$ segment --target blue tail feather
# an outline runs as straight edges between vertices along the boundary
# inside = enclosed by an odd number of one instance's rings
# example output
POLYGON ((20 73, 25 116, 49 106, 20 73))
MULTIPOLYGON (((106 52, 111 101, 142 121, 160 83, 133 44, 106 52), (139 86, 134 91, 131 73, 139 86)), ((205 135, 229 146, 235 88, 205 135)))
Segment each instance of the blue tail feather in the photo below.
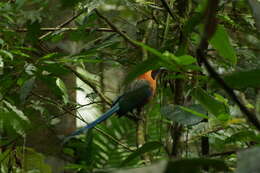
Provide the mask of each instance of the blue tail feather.
POLYGON ((75 136, 76 136, 82 133, 87 131, 87 130, 92 128, 98 124, 105 120, 111 116, 116 112, 120 109, 118 108, 120 108, 118 103, 116 104, 106 112, 93 122, 85 126, 74 132, 70 135, 64 138, 63 143, 65 143, 69 140, 75 136))

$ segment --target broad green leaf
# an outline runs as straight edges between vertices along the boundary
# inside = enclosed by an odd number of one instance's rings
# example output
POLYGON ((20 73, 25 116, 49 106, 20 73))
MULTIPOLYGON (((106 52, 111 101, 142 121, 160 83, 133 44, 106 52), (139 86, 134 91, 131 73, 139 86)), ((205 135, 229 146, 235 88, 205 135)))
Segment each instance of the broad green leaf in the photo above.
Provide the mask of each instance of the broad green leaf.
POLYGON ((239 142, 248 142, 257 141, 257 137, 254 131, 250 130, 245 130, 247 129, 243 130, 242 130, 234 134, 233 134, 229 137, 225 139, 225 143, 227 144, 239 142))
POLYGON ((12 52, 12 54, 20 55, 19 56, 27 58, 30 58, 30 55, 27 54, 22 52, 23 51, 18 50, 14 50, 10 52, 12 52))
POLYGON ((12 151, 12 149, 11 148, 7 148, 6 150, 1 151, 0 156, 0 163, 4 163, 3 162, 8 156, 8 154, 9 156, 12 151))
POLYGON ((37 70, 36 66, 35 66, 32 64, 26 64, 25 67, 25 72, 30 75, 34 75, 37 70))
POLYGON ((69 102, 69 98, 68 94, 67 89, 63 81, 59 78, 56 79, 56 84, 59 88, 62 93, 62 97, 65 104, 67 104, 69 102))
POLYGON ((209 116, 205 115, 206 113, 204 109, 199 105, 192 105, 188 107, 180 106, 179 107, 184 111, 186 111, 186 113, 190 113, 197 116, 201 118, 203 118, 207 119, 208 117, 209 116))
POLYGON ((162 53, 159 51, 145 44, 138 42, 135 41, 135 43, 154 55, 158 57, 156 65, 154 62, 154 65, 166 67, 167 69, 179 72, 184 69, 188 70, 189 69, 194 69, 198 70, 198 68, 197 66, 195 67, 191 65, 192 63, 196 62, 196 59, 193 57, 189 55, 176 56, 173 54, 169 52, 162 53), (183 69, 182 68, 183 65, 183 69))
POLYGON ((202 18, 202 13, 196 13, 196 14, 189 18, 189 19, 184 25, 184 26, 183 30, 184 34, 188 36, 190 34, 191 34, 192 31, 194 31, 195 27, 201 22, 202 18))
POLYGON ((95 56, 97 55, 77 55, 75 56, 70 56, 64 57, 61 59, 59 59, 59 62, 78 62, 93 63, 99 63, 105 60, 102 59, 95 56))
POLYGON ((44 56, 39 59, 40 60, 45 60, 54 58, 59 56, 60 55, 56 52, 52 53, 51 53, 44 56))
MULTIPOLYGON (((52 173, 50 165, 48 165, 45 161, 46 158, 45 157, 43 154, 37 152, 32 149, 27 148, 24 156, 20 156, 25 159, 23 161, 24 167, 23 167, 26 172, 31 172, 48 173, 52 173)), ((24 148, 21 148, 21 153, 23 153, 24 148)))
POLYGON ((20 90, 20 99, 23 104, 25 102, 25 100, 33 88, 35 81, 35 77, 33 77, 31 78, 24 83, 20 90))
POLYGON ((125 160, 122 161, 121 166, 123 166, 127 164, 129 162, 137 157, 142 155, 143 154, 147 152, 149 152, 162 147, 163 145, 159 142, 153 141, 155 142, 149 142, 145 143, 142 147, 139 148, 125 159, 125 160))
POLYGON ((6 111, 0 110, 0 122, 1 128, 4 128, 7 133, 8 134, 14 136, 14 134, 25 135, 25 132, 28 127, 29 124, 16 114, 15 112, 11 111, 6 111))
POLYGON ((188 65, 189 65, 196 62, 196 59, 193 57, 189 55, 176 56, 173 54, 169 52, 166 52, 162 54, 166 57, 168 57, 166 58, 170 61, 174 61, 177 64, 181 66, 188 65))
POLYGON ((227 122, 229 119, 230 121, 231 115, 226 113, 221 113, 223 114, 219 114, 217 118, 219 121, 223 122, 227 122))
POLYGON ((215 32, 210 41, 209 41, 212 46, 218 51, 219 55, 228 60, 234 65, 237 63, 237 59, 235 51, 231 44, 229 40, 229 38, 228 34, 226 30, 223 25, 218 25, 216 32, 215 32))
POLYGON ((204 117, 205 118, 208 119, 208 117, 204 114, 206 114, 205 110, 199 105, 192 105, 188 107, 178 106, 177 105, 175 106, 172 104, 171 104, 164 106, 161 110, 161 114, 165 116, 169 119, 175 122, 177 122, 183 125, 193 125, 198 123, 202 121, 204 117))
POLYGON ((140 46, 151 53, 162 59, 164 58, 164 55, 159 51, 143 43, 135 41, 135 45, 136 44, 140 46))
POLYGON ((260 86, 260 69, 251 69, 253 70, 245 71, 235 72, 228 75, 224 76, 224 79, 229 86, 236 89, 244 89, 250 87, 255 88, 259 88, 260 86))
POLYGON ((197 60, 193 57, 189 55, 181 55, 183 56, 178 56, 176 60, 178 63, 178 64, 183 65, 189 65, 195 63, 197 60))
POLYGON ((61 99, 63 94, 60 88, 58 86, 56 82, 57 80, 57 78, 49 75, 40 75, 42 76, 37 76, 37 79, 41 80, 45 85, 49 87, 49 88, 55 96, 56 96, 60 98, 61 96, 61 99))
POLYGON ((28 122, 29 122, 29 119, 24 115, 23 111, 20 110, 15 106, 11 104, 5 100, 3 100, 3 102, 8 109, 9 107, 9 110, 14 111, 12 112, 16 113, 16 115, 20 116, 18 117, 25 121, 28 122))
POLYGON ((5 50, 1 49, 0 51, 0 55, 4 56, 2 57, 6 57, 9 58, 11 60, 13 60, 13 56, 12 53, 9 52, 5 50))
MULTIPOLYGON (((139 42, 134 42, 138 45, 141 46, 141 47, 157 57, 158 57, 156 65, 157 64, 158 66, 162 66, 167 68, 170 69, 178 70, 177 64, 174 62, 170 56, 165 56, 165 53, 161 53, 161 52, 143 43, 139 42)), ((171 55, 173 55, 172 53, 171 55)), ((167 52, 166 53, 167 55, 167 52)))
POLYGON ((218 116, 222 114, 227 113, 227 109, 225 105, 222 103, 218 101, 211 96, 204 90, 201 88, 195 88, 192 92, 192 96, 208 111, 212 114, 216 116, 218 116))
POLYGON ((64 75, 69 73, 69 70, 60 64, 53 61, 46 61, 48 60, 44 61, 45 64, 44 65, 39 67, 39 68, 41 71, 45 71, 51 73, 56 76, 64 75))
POLYGON ((140 75, 150 70, 154 69, 158 69, 160 66, 158 62, 158 59, 154 58, 151 58, 147 59, 148 60, 142 62, 135 66, 131 72, 126 76, 125 82, 128 83, 135 79, 136 78, 140 75))
POLYGON ((228 99, 225 98, 219 94, 215 93, 214 94, 214 98, 220 102, 226 104, 224 105, 228 105, 228 99))
POLYGON ((260 166, 259 162, 260 158, 260 147, 258 146, 256 147, 255 147, 239 152, 238 156, 238 160, 236 173, 258 173, 260 170, 260 166))

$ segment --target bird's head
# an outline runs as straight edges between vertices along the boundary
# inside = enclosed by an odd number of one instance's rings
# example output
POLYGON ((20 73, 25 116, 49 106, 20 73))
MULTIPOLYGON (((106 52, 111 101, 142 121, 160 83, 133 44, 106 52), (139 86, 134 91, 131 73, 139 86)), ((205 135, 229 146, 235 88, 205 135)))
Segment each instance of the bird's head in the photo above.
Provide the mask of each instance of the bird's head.
POLYGON ((166 71, 166 68, 162 67, 160 67, 160 68, 156 70, 152 70, 151 73, 151 77, 155 80, 157 80, 158 76, 164 71, 166 71))

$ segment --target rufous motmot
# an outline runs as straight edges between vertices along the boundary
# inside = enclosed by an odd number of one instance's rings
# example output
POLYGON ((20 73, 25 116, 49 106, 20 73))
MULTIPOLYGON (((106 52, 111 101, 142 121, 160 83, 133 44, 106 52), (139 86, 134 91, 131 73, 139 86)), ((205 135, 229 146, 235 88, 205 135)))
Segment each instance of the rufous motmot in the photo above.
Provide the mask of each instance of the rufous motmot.
POLYGON ((135 109, 139 110, 152 99, 155 93, 156 89, 156 80, 158 75, 161 71, 163 69, 158 69, 160 70, 153 70, 155 71, 150 70, 136 78, 130 85, 127 91, 116 99, 113 104, 111 108, 97 119, 91 123, 87 125, 72 133, 72 134, 65 138, 64 142, 68 141, 70 139, 75 136, 80 134, 92 128, 98 124, 105 120, 111 116, 115 113, 116 113, 120 116, 127 114, 128 112, 132 112, 135 109))

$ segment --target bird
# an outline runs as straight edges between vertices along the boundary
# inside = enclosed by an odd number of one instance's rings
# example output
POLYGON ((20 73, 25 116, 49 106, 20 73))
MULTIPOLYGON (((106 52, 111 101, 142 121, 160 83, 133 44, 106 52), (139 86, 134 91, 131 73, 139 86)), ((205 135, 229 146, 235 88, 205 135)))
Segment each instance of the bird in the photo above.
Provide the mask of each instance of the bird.
POLYGON ((145 105, 150 101, 151 101, 155 94, 157 82, 156 81, 158 76, 162 70, 162 68, 161 68, 157 70, 150 70, 142 74, 135 79, 129 86, 126 92, 124 93, 116 99, 113 103, 111 108, 98 118, 94 121, 79 129, 74 132, 68 136, 63 140, 63 143, 65 143, 73 137, 85 132, 90 129, 94 127, 98 124, 102 122, 114 114, 117 113, 119 117, 125 115, 129 112, 133 112, 135 110, 140 111, 143 107, 145 105))

